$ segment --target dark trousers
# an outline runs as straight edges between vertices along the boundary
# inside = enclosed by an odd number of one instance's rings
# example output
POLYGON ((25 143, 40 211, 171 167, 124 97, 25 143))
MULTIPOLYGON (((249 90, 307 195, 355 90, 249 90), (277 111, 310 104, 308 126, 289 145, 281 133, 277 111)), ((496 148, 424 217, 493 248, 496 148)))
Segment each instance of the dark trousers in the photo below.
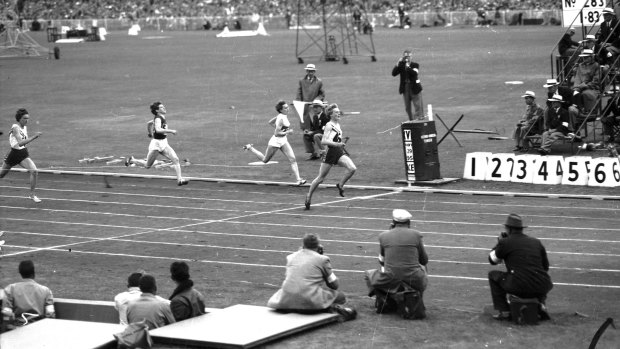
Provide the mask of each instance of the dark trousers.
POLYGON ((522 289, 515 287, 508 277, 508 273, 497 270, 493 270, 488 273, 489 281, 494 308, 499 311, 508 312, 510 309, 507 299, 507 294, 512 294, 521 298, 537 298, 539 302, 544 304, 546 299, 546 294, 522 292, 524 291, 522 289))
POLYGON ((423 117, 423 111, 421 95, 423 93, 416 94, 412 93, 410 86, 406 85, 405 91, 403 92, 403 96, 405 107, 405 109, 409 119, 410 120, 418 119, 423 117), (415 111, 415 116, 412 112, 412 103, 415 111))

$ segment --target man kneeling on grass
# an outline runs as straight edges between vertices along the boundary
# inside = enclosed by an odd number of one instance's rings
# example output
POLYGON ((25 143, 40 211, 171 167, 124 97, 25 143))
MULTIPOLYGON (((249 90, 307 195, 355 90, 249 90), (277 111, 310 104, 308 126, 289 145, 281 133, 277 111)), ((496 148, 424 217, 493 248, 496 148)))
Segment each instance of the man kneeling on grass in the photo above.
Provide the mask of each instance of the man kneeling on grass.
POLYGON ((339 285, 337 277, 333 274, 329 257, 323 255, 323 248, 320 243, 318 235, 313 234, 306 234, 303 239, 303 245, 301 249, 294 253, 287 256, 286 276, 281 288, 269 300, 267 306, 277 310, 304 313, 314 313, 327 311, 339 313, 342 321, 351 320, 356 317, 356 312, 353 308, 344 306, 346 299, 344 293, 338 290, 339 285))

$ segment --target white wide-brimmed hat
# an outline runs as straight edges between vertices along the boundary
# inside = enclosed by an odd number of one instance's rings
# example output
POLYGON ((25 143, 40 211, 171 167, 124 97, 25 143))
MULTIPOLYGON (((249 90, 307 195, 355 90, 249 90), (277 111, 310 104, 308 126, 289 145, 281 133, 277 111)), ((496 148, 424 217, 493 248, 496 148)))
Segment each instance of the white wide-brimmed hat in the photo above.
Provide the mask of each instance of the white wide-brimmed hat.
POLYGON ((316 71, 316 68, 314 64, 307 64, 307 67, 306 65, 305 70, 309 70, 316 71))
POLYGON ((580 55, 578 56, 583 57, 593 56, 594 54, 593 50, 589 49, 584 49, 580 55))
POLYGON ((559 84, 557 80, 558 79, 547 79, 546 84, 543 85, 544 88, 546 88, 558 85, 559 84))
POLYGON ((547 100, 552 102, 555 101, 559 102, 563 102, 563 100, 562 96, 558 94, 555 94, 550 98, 547 100))
POLYGON ((397 209, 393 210, 393 220, 396 222, 404 223, 409 222, 412 217, 412 215, 407 211, 403 209, 397 209))
POLYGON ((524 95, 520 96, 523 98, 528 97, 535 98, 535 92, 531 91, 530 92, 529 90, 525 92, 524 95))

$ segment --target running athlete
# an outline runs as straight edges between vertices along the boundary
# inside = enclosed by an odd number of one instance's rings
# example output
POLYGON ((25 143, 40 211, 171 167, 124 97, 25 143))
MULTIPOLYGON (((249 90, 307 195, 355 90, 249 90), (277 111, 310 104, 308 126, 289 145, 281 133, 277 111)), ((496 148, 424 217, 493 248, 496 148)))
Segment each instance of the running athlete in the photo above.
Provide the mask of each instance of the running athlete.
POLYGON ((35 194, 35 189, 37 181, 38 172, 35 164, 30 157, 27 149, 25 145, 40 137, 42 133, 38 131, 33 137, 28 137, 27 129, 27 125, 29 118, 29 114, 26 109, 22 108, 17 110, 15 117, 17 123, 12 125, 11 131, 9 133, 9 139, 11 147, 10 152, 6 155, 0 174, 0 178, 5 177, 13 166, 19 165, 28 170, 30 174, 30 198, 36 203, 42 202, 35 194))
MULTIPOLYGON (((179 186, 189 184, 188 180, 183 178, 181 172, 181 168, 178 157, 173 148, 168 143, 167 138, 167 134, 177 135, 177 131, 172 129, 168 129, 167 121, 165 116, 167 112, 165 106, 159 101, 154 103, 150 106, 151 112, 154 116, 153 125, 152 139, 149 145, 148 152, 146 160, 135 159, 133 156, 127 157, 125 164, 127 166, 134 164, 142 166, 146 168, 151 168, 159 153, 172 161, 177 178, 177 183, 179 186)), ((149 132, 150 137, 151 132, 149 132)))
POLYGON ((336 103, 328 106, 326 113, 331 120, 326 124, 321 144, 328 147, 326 155, 320 167, 319 174, 312 182, 305 200, 305 209, 310 210, 312 196, 317 187, 323 182, 333 165, 339 165, 346 168, 344 175, 340 182, 336 184, 340 196, 344 197, 344 185, 353 175, 357 169, 344 148, 346 139, 342 135, 342 131, 340 127, 340 121, 342 114, 336 103))
POLYGON ((264 163, 269 162, 279 148, 285 155, 289 161, 293 172, 296 178, 296 184, 300 186, 306 183, 306 180, 300 177, 295 155, 292 148, 287 139, 287 135, 294 132, 290 127, 290 123, 287 117, 289 107, 285 101, 279 101, 276 105, 275 109, 279 114, 270 120, 269 124, 275 127, 274 135, 270 138, 265 154, 262 153, 254 148, 252 144, 248 144, 242 147, 244 151, 250 150, 253 153, 264 163))

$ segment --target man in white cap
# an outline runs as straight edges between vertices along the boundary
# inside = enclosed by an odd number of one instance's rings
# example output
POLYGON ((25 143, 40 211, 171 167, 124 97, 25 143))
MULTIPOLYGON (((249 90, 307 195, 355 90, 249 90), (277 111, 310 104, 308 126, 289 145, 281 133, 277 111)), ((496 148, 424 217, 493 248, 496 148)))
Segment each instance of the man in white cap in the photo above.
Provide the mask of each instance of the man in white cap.
POLYGON ((428 257, 424 247, 421 232, 410 228, 411 213, 402 209, 395 209, 392 213, 392 222, 389 230, 382 232, 379 236, 380 249, 379 260, 380 268, 366 271, 365 278, 369 291, 369 296, 376 296, 375 306, 378 313, 394 310, 392 302, 394 295, 403 290, 412 289, 419 292, 419 318, 424 317, 424 308, 422 300, 422 295, 428 285, 427 271, 428 257))
POLYGON ((506 232, 501 233, 497 243, 488 256, 490 264, 497 265, 503 262, 506 267, 507 271, 493 270, 489 272, 488 276, 494 308, 500 312, 493 317, 498 320, 511 320, 510 308, 507 299, 507 294, 511 294, 521 298, 537 298, 540 303, 539 316, 541 320, 550 320, 549 316, 546 310, 545 302, 548 292, 554 287, 548 274, 549 264, 545 248, 539 240, 523 233, 524 226, 521 217, 516 214, 510 214, 504 224, 506 232))
POLYGON ((573 102, 580 108, 580 112, 585 115, 591 112, 594 107, 595 109, 600 92, 600 66, 594 59, 594 51, 585 48, 579 56, 582 57, 582 61, 578 66, 576 71, 573 89, 574 93, 573 102))
POLYGON ((620 29, 617 28, 618 24, 618 20, 613 9, 611 8, 605 8, 602 10, 603 22, 601 22, 598 36, 597 45, 602 48, 599 55, 605 64, 612 64, 620 52, 620 29))
POLYGON ((556 94, 548 100, 553 103, 551 108, 548 112, 545 122, 545 131, 542 135, 542 143, 538 151, 541 155, 548 155, 550 152, 552 144, 559 139, 563 138, 569 133, 570 121, 568 111, 561 106, 563 101, 562 96, 556 94))
POLYGON ((303 139, 306 152, 311 154, 308 160, 314 160, 319 159, 321 155, 325 152, 321 143, 324 127, 330 119, 324 111, 325 103, 319 99, 317 99, 312 102, 310 111, 307 116, 304 116, 304 121, 302 125, 303 133, 303 139))
POLYGON ((563 102, 561 107, 568 110, 569 116, 571 124, 571 129, 576 130, 577 119, 579 115, 579 110, 576 104, 573 103, 573 97, 574 91, 569 87, 558 84, 560 83, 555 79, 547 79, 543 87, 547 89, 547 97, 546 108, 544 114, 544 120, 548 119, 548 114, 552 107, 552 102, 549 100, 556 94, 562 96, 563 102))
POLYGON ((295 100, 305 102, 303 115, 300 115, 300 128, 303 129, 309 128, 306 124, 311 107, 311 103, 316 99, 323 101, 325 97, 322 80, 316 77, 316 66, 313 64, 307 64, 305 68, 306 73, 304 77, 299 80, 296 97, 295 100))
POLYGON ((526 106, 526 110, 524 114, 517 124, 513 136, 515 140, 515 147, 512 151, 520 151, 527 152, 529 149, 529 143, 525 137, 529 135, 533 135, 541 133, 543 128, 543 118, 544 110, 535 100, 536 97, 534 91, 526 91, 524 95, 520 96, 524 99, 526 106))

